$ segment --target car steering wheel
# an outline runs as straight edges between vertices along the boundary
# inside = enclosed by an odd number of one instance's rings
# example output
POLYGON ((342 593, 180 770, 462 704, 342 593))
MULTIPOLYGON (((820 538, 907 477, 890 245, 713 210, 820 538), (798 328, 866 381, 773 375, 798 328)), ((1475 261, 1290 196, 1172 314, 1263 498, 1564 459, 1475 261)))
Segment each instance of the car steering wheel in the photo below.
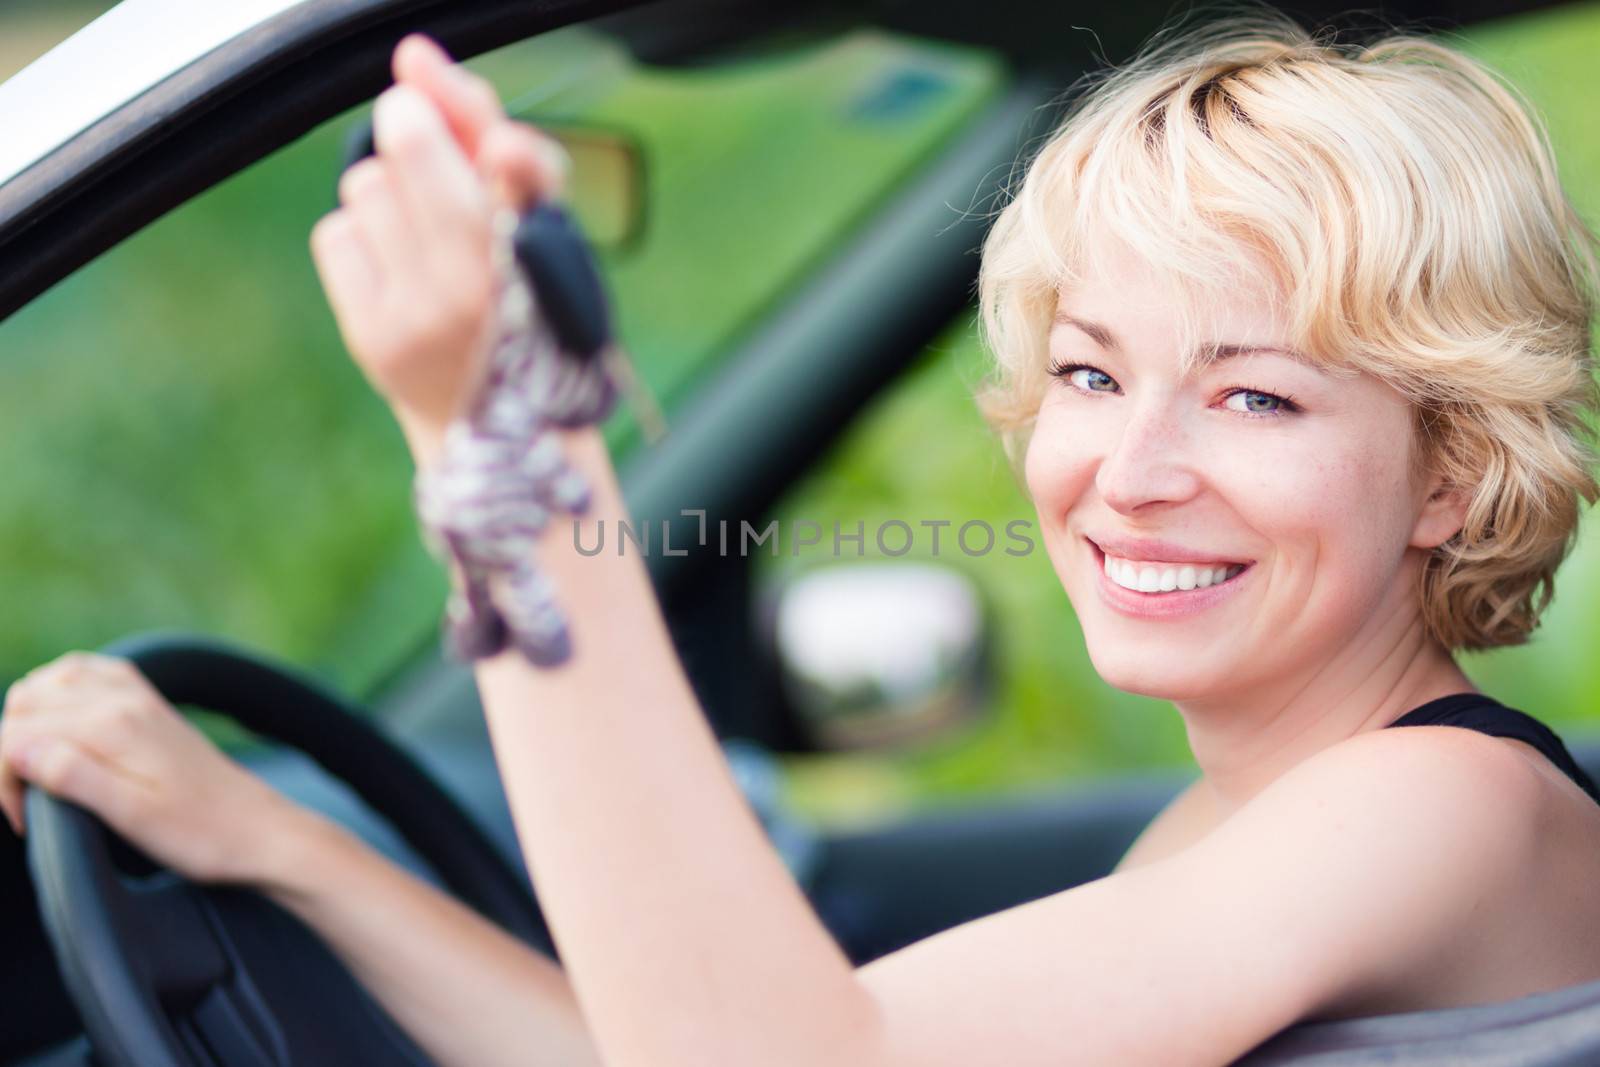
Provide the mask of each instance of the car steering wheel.
MULTIPOLYGON (((88 811, 37 789, 27 790, 28 861, 48 936, 96 1056, 107 1067, 267 1067, 337 1063, 432 1064, 312 931, 263 895, 241 887, 196 886, 145 858, 88 811)), ((191 704, 224 713, 257 734, 296 747, 342 781, 391 824, 452 891, 492 921, 554 958, 555 949, 530 888, 449 795, 414 760, 323 688, 257 656, 185 634, 150 634, 120 639, 101 651, 131 661, 170 704, 191 704)))

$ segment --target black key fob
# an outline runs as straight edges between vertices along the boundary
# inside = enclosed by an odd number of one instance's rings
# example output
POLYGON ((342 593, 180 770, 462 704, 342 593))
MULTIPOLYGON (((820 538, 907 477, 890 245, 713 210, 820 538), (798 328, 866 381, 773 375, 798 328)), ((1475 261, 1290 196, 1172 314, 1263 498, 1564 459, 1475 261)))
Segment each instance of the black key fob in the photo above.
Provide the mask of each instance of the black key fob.
POLYGON ((516 259, 526 273, 544 315, 562 348, 581 360, 592 360, 611 340, 610 318, 605 292, 586 240, 565 210, 547 201, 522 214, 512 239, 516 259))

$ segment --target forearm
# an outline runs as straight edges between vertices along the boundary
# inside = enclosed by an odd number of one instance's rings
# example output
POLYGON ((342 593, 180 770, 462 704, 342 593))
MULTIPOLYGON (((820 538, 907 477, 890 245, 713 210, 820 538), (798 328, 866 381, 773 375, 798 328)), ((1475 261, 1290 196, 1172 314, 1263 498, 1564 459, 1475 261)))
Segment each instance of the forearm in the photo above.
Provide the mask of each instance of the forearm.
POLYGON ((463 905, 406 872, 337 825, 308 812, 278 839, 285 843, 259 888, 320 934, 353 973, 437 1064, 452 1067, 593 1067, 601 1062, 586 1029, 576 1000, 560 966, 463 905))
MULTIPOLYGON (((476 676, 524 853, 595 1043, 613 1067, 864 1063, 876 1021, 871 1000, 770 843, 739 789, 683 672, 639 554, 582 556, 573 548, 572 527, 556 522, 535 547, 537 563, 554 582, 572 635, 573 657, 557 669, 537 670, 511 651, 476 664, 476 676)), ((562 435, 567 455, 589 479, 593 494, 583 542, 593 545, 597 519, 612 527, 627 514, 602 440, 594 428, 562 435)))

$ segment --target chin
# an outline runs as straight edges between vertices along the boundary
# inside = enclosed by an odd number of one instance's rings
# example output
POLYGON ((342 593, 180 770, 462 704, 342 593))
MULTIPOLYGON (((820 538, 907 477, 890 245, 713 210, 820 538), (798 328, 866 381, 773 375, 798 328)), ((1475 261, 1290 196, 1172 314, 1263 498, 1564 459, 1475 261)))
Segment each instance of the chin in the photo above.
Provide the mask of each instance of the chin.
POLYGON ((1179 655, 1162 653, 1152 655, 1149 648, 1129 647, 1119 640, 1112 648, 1097 647, 1096 641, 1088 641, 1087 648, 1089 658, 1099 677, 1107 684, 1123 692, 1171 701, 1194 699, 1218 690, 1224 684, 1214 663, 1203 667, 1183 663, 1179 655))

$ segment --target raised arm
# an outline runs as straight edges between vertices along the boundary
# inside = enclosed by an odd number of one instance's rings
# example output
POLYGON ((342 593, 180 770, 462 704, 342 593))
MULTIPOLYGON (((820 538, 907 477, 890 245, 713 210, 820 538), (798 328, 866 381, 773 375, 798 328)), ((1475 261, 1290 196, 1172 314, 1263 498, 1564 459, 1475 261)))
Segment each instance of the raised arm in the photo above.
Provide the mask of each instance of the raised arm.
MULTIPOLYGON (((604 1061, 614 1065, 849 1063, 874 1024, 873 1003, 769 841, 736 784, 677 658, 642 562, 636 555, 578 555, 569 523, 555 522, 535 548, 567 614, 575 654, 560 669, 536 670, 514 653, 477 663, 477 681, 524 852, 569 975, 604 1061)), ((420 468, 433 462, 483 346, 490 291, 488 216, 495 190, 521 205, 557 192, 560 179, 541 154, 542 134, 502 119, 483 132, 474 159, 463 150, 433 89, 472 78, 453 66, 454 76, 413 77, 380 95, 374 114, 375 156, 346 173, 342 208, 319 221, 312 235, 313 254, 347 345, 369 380, 392 407, 420 468)), ((601 436, 593 428, 561 434, 564 449, 593 487, 587 522, 614 523, 627 514, 601 436)), ((422 67, 442 55, 410 47, 422 67)))
MULTIPOLYGON (((640 555, 581 555, 574 549, 571 526, 564 525, 538 545, 539 565, 552 579, 567 611, 575 653, 559 670, 537 670, 512 653, 479 662, 475 673, 520 839, 548 921, 596 1042, 609 1066, 862 1064, 877 1022, 874 1001, 784 865, 736 783, 675 653, 640 555)), ((591 512, 582 520, 583 544, 594 544, 594 522, 614 526, 627 512, 600 435, 590 429, 564 436, 568 455, 587 475, 594 492, 591 512)))

